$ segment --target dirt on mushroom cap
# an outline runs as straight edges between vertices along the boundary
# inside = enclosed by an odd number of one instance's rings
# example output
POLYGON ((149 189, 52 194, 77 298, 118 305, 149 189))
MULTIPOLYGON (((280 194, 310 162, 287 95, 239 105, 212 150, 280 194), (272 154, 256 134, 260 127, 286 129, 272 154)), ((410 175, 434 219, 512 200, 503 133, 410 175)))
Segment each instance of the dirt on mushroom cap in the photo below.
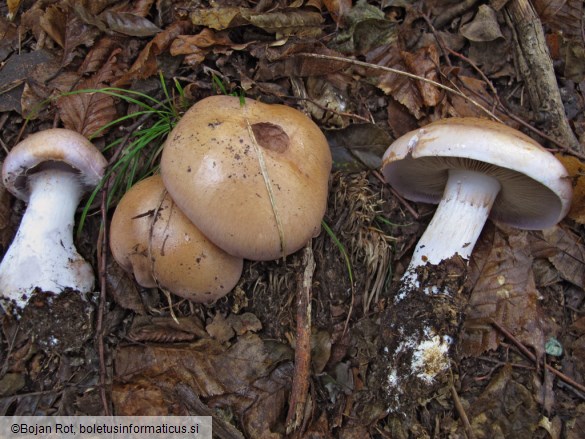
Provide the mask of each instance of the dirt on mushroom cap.
POLYGON ((183 212, 216 244, 231 254, 254 260, 276 259, 299 249, 320 230, 320 222, 325 212, 331 156, 326 139, 317 126, 301 112, 283 105, 268 105, 247 98, 243 105, 238 98, 227 96, 213 96, 198 102, 185 114, 166 142, 161 161, 161 172, 165 185, 183 212), (280 240, 284 238, 284 253, 280 240))

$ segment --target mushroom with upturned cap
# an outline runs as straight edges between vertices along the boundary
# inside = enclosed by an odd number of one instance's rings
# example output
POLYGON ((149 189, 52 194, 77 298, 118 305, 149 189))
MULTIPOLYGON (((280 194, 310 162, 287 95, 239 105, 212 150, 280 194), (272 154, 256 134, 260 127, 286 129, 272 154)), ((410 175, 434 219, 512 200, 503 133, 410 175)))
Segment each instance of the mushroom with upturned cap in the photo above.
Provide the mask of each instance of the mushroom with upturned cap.
POLYGON ((439 204, 436 213, 417 245, 409 269, 428 263, 436 264, 457 254, 468 260, 488 217, 504 224, 523 229, 540 230, 558 223, 568 212, 572 195, 572 186, 564 167, 553 155, 528 136, 503 124, 478 118, 452 118, 438 121, 402 136, 389 147, 384 156, 382 169, 386 182, 408 200, 439 204))
POLYGON ((43 291, 58 293, 68 288, 82 292, 90 292, 94 284, 93 268, 78 253, 73 242, 74 215, 82 195, 98 184, 103 175, 107 161, 96 147, 79 133, 65 129, 49 129, 31 135, 14 147, 7 156, 2 167, 2 178, 4 185, 13 195, 29 203, 14 239, 0 264, 0 303, 4 308, 25 306, 32 292, 37 288, 43 291))
POLYGON ((110 227, 110 248, 115 259, 126 271, 133 274, 140 285, 147 288, 160 287, 189 300, 202 303, 210 303, 222 297, 231 291, 240 278, 243 267, 243 259, 229 255, 209 241, 188 219, 179 209, 165 189, 159 174, 145 179, 136 184, 123 196, 115 210, 110 227))
MULTIPOLYGON (((499 123, 477 118, 452 118, 438 121, 404 135, 395 141, 384 154, 382 169, 386 182, 407 199, 415 201, 439 204, 434 216, 417 244, 409 266, 401 280, 401 284, 393 305, 397 315, 401 314, 400 307, 415 308, 427 298, 453 304, 457 292, 431 285, 422 285, 417 269, 428 264, 436 265, 457 255, 468 260, 488 217, 504 224, 523 229, 542 229, 552 226, 561 220, 568 212, 572 195, 572 186, 566 170, 556 158, 531 138, 516 130, 499 123)), ((418 318, 419 332, 414 334, 404 321, 395 323, 391 331, 404 339, 395 342, 390 361, 400 358, 389 373, 395 393, 395 402, 398 407, 403 392, 413 392, 412 379, 431 386, 436 375, 449 366, 448 352, 452 334, 445 333, 441 325, 449 326, 431 311, 418 318)), ((455 309, 451 315, 460 315, 460 310, 455 309)))
POLYGON ((187 216, 211 241, 231 254, 251 260, 270 260, 285 256, 300 249, 314 236, 319 233, 327 202, 328 182, 332 161, 327 140, 316 124, 298 110, 282 105, 271 105, 248 99, 242 104, 236 96, 212 96, 200 101, 187 111, 168 137, 161 157, 161 172, 164 184, 177 204, 187 216))

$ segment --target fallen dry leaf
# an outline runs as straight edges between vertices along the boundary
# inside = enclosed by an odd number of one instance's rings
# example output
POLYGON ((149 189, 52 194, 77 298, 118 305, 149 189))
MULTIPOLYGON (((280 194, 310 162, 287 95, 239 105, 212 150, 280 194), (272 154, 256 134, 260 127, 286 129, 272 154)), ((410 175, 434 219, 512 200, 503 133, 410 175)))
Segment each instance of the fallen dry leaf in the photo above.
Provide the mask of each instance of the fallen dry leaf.
POLYGON ((115 375, 112 396, 115 411, 118 415, 175 414, 188 414, 177 393, 177 385, 188 385, 210 408, 227 409, 236 415, 249 437, 281 437, 271 432, 278 429, 277 424, 282 421, 286 405, 286 397, 291 384, 292 364, 292 350, 281 343, 264 341, 255 335, 247 334, 238 338, 231 347, 226 348, 213 339, 203 339, 187 344, 157 345, 134 345, 119 347, 115 355, 115 375))
POLYGON ((77 54, 76 49, 82 45, 88 46, 92 45, 99 31, 95 27, 87 25, 74 13, 72 9, 57 4, 49 7, 40 18, 40 26, 63 50, 61 65, 66 66, 71 63, 77 54))
POLYGON ((180 20, 175 22, 154 37, 142 50, 127 73, 125 74, 115 82, 115 86, 122 86, 127 84, 133 80, 140 79, 145 79, 157 73, 158 69, 157 56, 169 48, 174 39, 180 35, 186 33, 191 28, 191 24, 185 20, 180 20))
MULTIPOLYGON (((415 118, 419 119, 423 117, 422 108, 429 104, 435 105, 439 102, 441 94, 435 85, 422 81, 417 81, 403 75, 395 73, 385 73, 380 76, 378 71, 372 74, 379 75, 376 85, 387 94, 406 107, 415 118)), ((369 55, 376 57, 368 61, 381 65, 414 74, 430 80, 437 81, 438 75, 438 55, 435 48, 429 47, 424 47, 413 53, 402 51, 392 50, 377 54, 373 52, 369 55)))
POLYGON ((127 334, 128 339, 138 343, 152 342, 157 343, 172 343, 187 342, 202 338, 207 338, 207 334, 200 320, 196 316, 171 318, 170 316, 163 316, 159 317, 144 315, 135 317, 127 334))
POLYGON ((126 35, 139 37, 154 36, 162 30, 149 20, 143 17, 127 12, 120 12, 106 11, 99 15, 107 24, 110 30, 126 35))
POLYGON ((79 75, 85 76, 98 71, 107 61, 110 57, 113 51, 121 47, 121 42, 113 38, 107 36, 100 39, 95 43, 87 54, 78 70, 79 75))
MULTIPOLYGON (((432 45, 424 47, 413 53, 404 51, 402 53, 402 57, 409 71, 418 76, 437 82, 439 79, 438 74, 439 58, 439 54, 436 46, 432 45)), ((423 101, 423 105, 430 107, 436 106, 439 102, 442 95, 439 89, 434 85, 428 82, 420 81, 415 82, 423 101)))
MULTIPOLYGON (((65 127, 72 130, 76 131, 89 138, 93 136, 98 137, 103 136, 106 131, 101 129, 107 124, 115 119, 117 112, 113 97, 104 93, 94 92, 83 92, 75 94, 71 94, 60 97, 57 101, 57 106, 59 109, 59 115, 65 127)), ((114 52, 100 70, 88 78, 80 82, 75 90, 95 90, 109 85, 115 76, 114 72, 117 52, 114 52)))
POLYGON ((275 33, 277 38, 293 35, 304 38, 317 37, 322 33, 321 26, 323 22, 323 18, 320 13, 301 9, 289 9, 258 14, 251 10, 242 8, 240 11, 242 17, 251 24, 271 33, 275 33))
POLYGON ((18 27, 14 24, 4 20, 0 20, 0 62, 5 61, 8 56, 15 50, 19 48, 19 36, 18 27))
POLYGON ((483 42, 492 41, 496 39, 504 37, 501 31, 495 11, 488 5, 480 5, 476 14, 472 21, 461 26, 460 32, 464 37, 473 42, 483 42))
POLYGON ((386 131, 374 124, 352 124, 345 128, 334 130, 326 130, 325 133, 331 149, 335 169, 350 172, 355 172, 368 169, 378 169, 381 165, 381 158, 391 141, 386 131))
POLYGON ((398 37, 396 23, 386 19, 384 13, 380 8, 365 1, 358 1, 352 8, 346 11, 343 16, 343 22, 345 30, 339 32, 328 46, 343 53, 356 54, 362 55, 379 48, 389 45, 395 45, 398 37))
POLYGON ((556 250, 549 258, 551 262, 558 271, 562 278, 581 288, 585 288, 585 247, 581 241, 580 237, 573 232, 560 225, 557 225, 542 231, 543 238, 548 244, 556 250))
POLYGON ((478 243, 474 252, 474 262, 479 265, 479 274, 472 291, 466 310, 466 318, 461 336, 461 351, 464 356, 480 355, 486 351, 497 349, 502 336, 487 322, 492 319, 508 330, 524 343, 532 347, 539 353, 543 353, 546 332, 544 319, 538 303, 540 294, 536 288, 532 268, 533 258, 531 254, 527 231, 496 228, 492 231, 484 229, 484 236, 478 243))
POLYGON ((194 66, 200 63, 205 59, 206 55, 212 52, 216 53, 220 52, 222 48, 229 48, 239 50, 246 48, 247 44, 234 44, 229 37, 227 31, 223 31, 215 32, 208 28, 204 28, 201 32, 195 35, 179 35, 172 43, 170 47, 170 52, 172 56, 177 56, 184 55, 185 57, 183 62, 188 65, 194 66))
POLYGON ((584 7, 582 0, 534 0, 534 6, 541 20, 548 25, 555 31, 560 31, 566 36, 570 38, 576 38, 581 39, 582 31, 582 19, 584 7))
POLYGON ((343 25, 344 17, 352 7, 352 3, 351 0, 323 0, 323 3, 327 10, 331 15, 332 19, 339 25, 343 25))
POLYGON ((134 311, 137 315, 142 315, 146 313, 146 308, 142 300, 135 281, 132 277, 121 268, 119 264, 109 259, 106 268, 106 280, 109 294, 120 307, 134 311))
MULTIPOLYGON (((480 397, 470 397, 464 404, 472 432, 476 438, 532 438, 534 432, 538 429, 541 416, 538 411, 537 404, 530 390, 514 379, 511 365, 507 364, 492 378, 480 397)), ((460 420, 449 437, 456 439, 463 439, 468 437, 460 420)))
POLYGON ((235 20, 240 17, 240 8, 234 7, 217 7, 215 8, 210 8, 196 9, 190 13, 190 18, 193 24, 197 26, 204 26, 216 30, 223 30, 233 26, 234 25, 239 25, 243 24, 243 20, 235 20))

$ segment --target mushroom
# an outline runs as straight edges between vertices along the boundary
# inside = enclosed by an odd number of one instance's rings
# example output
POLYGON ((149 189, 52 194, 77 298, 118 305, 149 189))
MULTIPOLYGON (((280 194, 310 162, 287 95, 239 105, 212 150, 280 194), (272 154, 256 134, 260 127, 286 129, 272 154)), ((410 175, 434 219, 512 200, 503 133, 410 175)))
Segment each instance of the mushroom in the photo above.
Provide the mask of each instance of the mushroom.
POLYGON ((59 293, 68 288, 86 293, 93 289, 94 277, 92 268, 78 253, 73 242, 74 215, 82 195, 98 184, 103 175, 107 162, 101 153, 81 134, 65 129, 49 129, 31 135, 14 147, 7 156, 2 167, 2 177, 4 185, 11 193, 28 204, 15 237, 0 264, 0 289, 2 297, 0 303, 6 309, 12 306, 20 309, 25 306, 32 292, 37 289, 48 292, 59 293))
POLYGON ((179 209, 167 192, 159 174, 140 181, 123 196, 115 210, 110 227, 110 248, 115 259, 128 273, 133 273, 138 283, 147 288, 160 287, 182 297, 195 302, 211 303, 229 293, 239 280, 243 269, 243 259, 229 255, 209 241, 188 219, 179 209))
POLYGON ((386 182, 407 199, 414 201, 439 204, 434 216, 417 245, 407 272, 412 273, 416 267, 429 263, 436 264, 457 254, 467 261, 488 217, 506 225, 529 230, 540 230, 554 225, 566 215, 570 206, 572 187, 566 169, 553 155, 528 136, 503 124, 478 118, 451 118, 438 121, 404 135, 395 141, 384 154, 382 169, 386 182))
MULTIPOLYGON (((503 124, 478 118, 451 118, 438 121, 404 135, 395 141, 384 154, 382 169, 386 182, 407 199, 415 201, 439 204, 434 216, 417 244, 409 266, 403 276, 393 307, 400 316, 402 307, 417 308, 411 304, 431 300, 445 301, 456 308, 454 297, 457 292, 422 281, 419 275, 420 268, 428 264, 436 265, 457 255, 467 262, 488 217, 503 224, 523 229, 535 230, 549 227, 560 221, 568 212, 572 194, 572 187, 566 170, 556 158, 528 136, 503 124)), ((428 384, 432 383, 436 375, 449 366, 448 352, 453 334, 445 333, 437 316, 439 305, 429 305, 429 312, 417 321, 421 329, 418 334, 412 334, 407 322, 397 322, 391 331, 404 339, 395 343, 392 361, 400 357, 405 366, 396 366, 389 375, 395 386, 409 387, 404 383, 407 373, 428 384), (409 365, 405 360, 409 355, 412 359, 409 365)), ((459 315, 461 310, 455 309, 454 315, 459 315)))
POLYGON ((212 241, 230 254, 253 260, 270 260, 285 256, 298 250, 319 233, 327 202, 328 182, 332 161, 328 143, 320 129, 307 117, 296 109, 282 105, 269 105, 247 98, 243 104, 236 96, 212 96, 200 101, 187 111, 171 133, 165 144, 161 160, 161 172, 164 184, 177 204, 192 222, 212 241))

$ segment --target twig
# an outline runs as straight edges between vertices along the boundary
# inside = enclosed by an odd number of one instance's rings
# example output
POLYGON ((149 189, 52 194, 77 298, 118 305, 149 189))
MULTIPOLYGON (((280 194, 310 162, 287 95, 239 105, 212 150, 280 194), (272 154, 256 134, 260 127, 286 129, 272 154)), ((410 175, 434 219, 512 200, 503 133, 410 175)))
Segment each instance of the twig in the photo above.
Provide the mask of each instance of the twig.
MULTIPOLYGON (((98 349, 99 363, 100 395, 106 416, 110 416, 110 410, 107 398, 106 386, 107 374, 105 364, 105 359, 104 332, 103 323, 106 309, 107 293, 107 247, 108 243, 107 234, 107 206, 108 190, 114 174, 111 174, 103 186, 101 193, 101 226, 97 242, 98 260, 98 267, 100 283, 100 300, 97 317, 96 326, 96 333, 98 349)), ((150 114, 141 117, 133 124, 128 129, 127 133, 108 162, 110 166, 116 162, 130 138, 135 129, 147 120, 150 114)))
POLYGON ((543 29, 539 17, 528 0, 515 0, 507 3, 506 7, 516 42, 514 49, 519 70, 524 80, 532 109, 536 112, 545 114, 546 129, 561 143, 569 146, 579 152, 584 152, 570 126, 565 113, 564 107, 558 86, 552 61, 548 52, 543 29))
POLYGON ((311 358, 310 346, 311 326, 311 296, 313 276, 315 268, 315 262, 311 246, 313 242, 309 241, 304 250, 303 261, 305 268, 304 272, 302 276, 302 281, 297 290, 297 301, 296 318, 297 322, 295 352, 295 366, 291 394, 289 400, 289 408, 286 421, 286 430, 287 434, 291 434, 299 429, 303 422, 306 403, 309 386, 311 358))
POLYGON ((298 53, 293 56, 307 57, 334 61, 343 62, 354 65, 371 69, 378 70, 405 76, 414 79, 431 84, 438 88, 445 90, 462 98, 478 108, 496 121, 502 122, 495 114, 474 100, 457 90, 440 83, 424 77, 401 70, 393 68, 365 62, 349 58, 312 53, 298 53))
MULTIPOLYGON (((493 319, 491 318, 487 321, 496 328, 510 340, 521 352, 538 366, 538 360, 535 354, 534 354, 527 348, 511 333, 505 328, 493 319)), ((545 363, 546 369, 551 372, 566 383, 574 387, 580 391, 585 393, 585 386, 575 381, 571 378, 558 370, 547 363, 545 363)))
POLYGON ((107 376, 105 362, 105 352, 103 326, 106 304, 106 294, 107 290, 106 277, 106 270, 107 260, 106 256, 107 248, 107 211, 106 207, 107 199, 107 190, 102 190, 101 210, 102 224, 100 228, 97 245, 99 266, 100 292, 100 297, 96 328, 96 334, 98 347, 99 363, 100 397, 101 397, 105 417, 111 414, 107 397, 106 386, 107 376))
POLYGON ((451 384, 450 388, 455 408, 462 421, 467 438, 468 439, 475 439, 475 436, 465 410, 462 404, 458 394, 454 386, 451 384))
POLYGON ((244 439, 244 435, 232 425, 225 421, 219 416, 215 416, 215 412, 204 403, 194 391, 193 389, 184 383, 178 383, 174 390, 181 402, 186 406, 189 411, 189 413, 195 416, 212 416, 212 423, 213 437, 216 437, 220 439, 244 439))

